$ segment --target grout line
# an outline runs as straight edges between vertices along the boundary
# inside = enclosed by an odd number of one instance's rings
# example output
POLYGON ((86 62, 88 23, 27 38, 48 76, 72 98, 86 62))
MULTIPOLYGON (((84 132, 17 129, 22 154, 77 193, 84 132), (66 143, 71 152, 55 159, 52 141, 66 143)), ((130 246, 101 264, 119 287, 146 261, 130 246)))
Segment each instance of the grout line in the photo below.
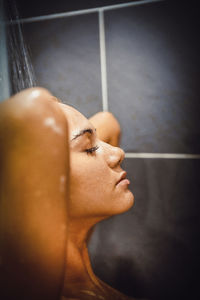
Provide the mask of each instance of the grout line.
POLYGON ((107 79, 106 60, 106 55, 105 38, 105 34, 104 17, 104 13, 102 9, 100 12, 99 10, 99 33, 100 51, 100 56, 101 74, 101 78, 102 96, 102 101, 103 111, 108 111, 108 104, 107 85, 107 79))
POLYGON ((125 153, 125 158, 151 158, 160 159, 158 158, 167 159, 200 159, 200 154, 189 154, 171 153, 125 153))
POLYGON ((105 11, 116 9, 126 8, 128 7, 141 5, 148 4, 156 2, 166 1, 164 0, 141 0, 139 1, 135 1, 127 3, 119 4, 111 5, 102 7, 101 9, 103 9, 105 11))
POLYGON ((142 0, 140 1, 135 1, 127 3, 112 5, 105 6, 101 7, 86 9, 79 10, 75 11, 60 13, 51 14, 47 15, 34 17, 24 18, 18 20, 12 21, 12 24, 21 23, 26 23, 42 21, 60 18, 74 16, 92 13, 96 13, 100 11, 105 11, 123 8, 127 8, 128 7, 142 5, 157 2, 166 1, 164 0, 142 0))

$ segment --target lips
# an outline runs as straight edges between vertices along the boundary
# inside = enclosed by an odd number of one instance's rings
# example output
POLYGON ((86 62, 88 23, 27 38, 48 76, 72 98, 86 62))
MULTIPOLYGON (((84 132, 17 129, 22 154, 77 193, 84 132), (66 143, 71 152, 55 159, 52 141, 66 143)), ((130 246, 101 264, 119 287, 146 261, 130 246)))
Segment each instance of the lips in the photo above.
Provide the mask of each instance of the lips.
POLYGON ((130 181, 126 178, 127 174, 127 172, 123 171, 120 176, 119 180, 117 181, 116 185, 121 184, 130 184, 130 181))

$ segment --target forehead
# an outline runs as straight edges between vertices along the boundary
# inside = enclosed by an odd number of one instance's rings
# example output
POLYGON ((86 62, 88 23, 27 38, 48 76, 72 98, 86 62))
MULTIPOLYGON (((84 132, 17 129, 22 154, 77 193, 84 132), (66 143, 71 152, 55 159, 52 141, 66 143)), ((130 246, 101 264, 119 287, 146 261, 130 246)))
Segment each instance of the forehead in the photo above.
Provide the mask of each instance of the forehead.
POLYGON ((61 103, 59 103, 59 104, 63 111, 66 117, 68 122, 69 132, 69 137, 73 137, 73 135, 77 133, 81 130, 89 128, 94 129, 92 124, 91 124, 87 118, 74 108, 68 105, 61 103))

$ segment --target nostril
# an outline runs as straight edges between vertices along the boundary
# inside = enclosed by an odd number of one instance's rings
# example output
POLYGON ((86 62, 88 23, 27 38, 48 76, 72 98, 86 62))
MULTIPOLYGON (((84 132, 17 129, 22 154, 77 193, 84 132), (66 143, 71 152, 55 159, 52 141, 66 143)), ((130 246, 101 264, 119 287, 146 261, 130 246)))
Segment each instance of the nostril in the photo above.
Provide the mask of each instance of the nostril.
POLYGON ((117 151, 118 160, 117 161, 117 165, 120 165, 123 161, 125 156, 125 152, 120 148, 117 147, 116 149, 117 151))

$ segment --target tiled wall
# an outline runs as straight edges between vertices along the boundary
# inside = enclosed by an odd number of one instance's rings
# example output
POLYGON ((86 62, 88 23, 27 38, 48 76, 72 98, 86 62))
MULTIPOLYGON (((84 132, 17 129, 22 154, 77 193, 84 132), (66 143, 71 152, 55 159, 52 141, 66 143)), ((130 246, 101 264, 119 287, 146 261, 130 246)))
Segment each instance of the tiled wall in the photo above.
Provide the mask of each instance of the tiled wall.
MULTIPOLYGON (((103 279, 125 293, 134 296, 163 300, 194 299, 192 294, 198 291, 199 249, 198 245, 200 221, 199 214, 200 160, 191 158, 188 154, 200 154, 200 137, 199 114, 200 110, 199 93, 199 32, 195 5, 184 5, 184 1, 179 5, 172 1, 163 1, 143 5, 104 11, 108 104, 109 110, 115 114, 121 123, 123 133, 121 146, 134 158, 126 158, 124 164, 132 183, 132 187, 135 197, 135 206, 128 212, 99 224, 91 241, 90 249, 95 272, 103 279), (140 153, 154 153, 155 157, 150 159, 147 154, 139 158, 140 153), (174 153, 174 158, 165 158, 165 153, 174 153), (178 154, 186 154, 181 159, 178 154)), ((25 37, 30 48, 38 84, 49 89, 66 103, 73 105, 88 117, 102 109, 101 72, 98 12, 27 23, 24 24, 25 37)))

